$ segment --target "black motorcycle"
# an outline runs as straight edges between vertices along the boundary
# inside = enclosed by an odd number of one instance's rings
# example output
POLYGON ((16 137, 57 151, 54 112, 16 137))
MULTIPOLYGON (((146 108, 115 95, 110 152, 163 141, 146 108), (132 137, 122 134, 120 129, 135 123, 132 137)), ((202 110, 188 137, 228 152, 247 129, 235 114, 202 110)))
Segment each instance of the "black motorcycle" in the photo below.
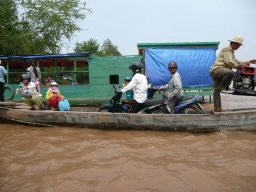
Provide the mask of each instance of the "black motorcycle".
MULTIPOLYGON (((201 97, 199 96, 182 96, 176 103, 174 107, 174 114, 201 114, 205 113, 204 109, 202 107, 199 103, 199 102, 201 99, 201 97)), ((169 110, 167 108, 167 98, 162 91, 162 98, 158 99, 154 99, 149 101, 147 101, 143 104, 145 105, 143 109, 138 112, 138 113, 155 114, 169 114, 169 110)))
POLYGON ((114 112, 121 113, 127 113, 129 110, 132 103, 128 101, 123 101, 121 102, 122 93, 117 91, 119 88, 119 86, 115 85, 113 85, 114 90, 114 94, 113 96, 108 103, 101 105, 99 109, 99 112, 109 112, 116 113, 114 112))

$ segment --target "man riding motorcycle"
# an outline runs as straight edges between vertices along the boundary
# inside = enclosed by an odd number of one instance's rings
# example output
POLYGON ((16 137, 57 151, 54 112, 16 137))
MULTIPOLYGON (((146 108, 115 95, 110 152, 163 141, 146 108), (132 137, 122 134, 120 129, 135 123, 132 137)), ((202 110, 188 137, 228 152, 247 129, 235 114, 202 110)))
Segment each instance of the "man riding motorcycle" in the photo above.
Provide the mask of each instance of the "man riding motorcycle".
POLYGON ((119 91, 123 93, 129 90, 133 90, 134 94, 134 101, 129 112, 132 113, 136 113, 143 107, 143 103, 147 100, 147 94, 148 84, 147 79, 145 75, 141 74, 142 70, 143 67, 141 63, 135 62, 129 66, 129 69, 132 70, 133 75, 132 79, 123 89, 119 90, 119 91))
POLYGON ((177 72, 177 68, 178 68, 177 64, 175 61, 171 61, 168 65, 168 69, 171 74, 171 79, 168 84, 165 85, 158 88, 156 89, 158 90, 165 91, 165 96, 168 98, 167 105, 166 107, 170 114, 173 114, 174 112, 174 107, 176 103, 183 95, 182 83, 180 74, 177 72))

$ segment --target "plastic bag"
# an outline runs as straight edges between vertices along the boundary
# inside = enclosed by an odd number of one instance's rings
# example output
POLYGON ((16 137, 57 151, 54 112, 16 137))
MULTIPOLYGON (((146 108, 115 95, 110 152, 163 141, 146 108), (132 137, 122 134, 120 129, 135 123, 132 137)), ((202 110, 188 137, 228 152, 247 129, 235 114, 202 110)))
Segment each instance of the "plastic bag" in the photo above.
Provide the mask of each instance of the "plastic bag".
POLYGON ((60 100, 58 105, 59 107, 59 111, 70 111, 70 105, 67 99, 62 99, 61 102, 60 100))

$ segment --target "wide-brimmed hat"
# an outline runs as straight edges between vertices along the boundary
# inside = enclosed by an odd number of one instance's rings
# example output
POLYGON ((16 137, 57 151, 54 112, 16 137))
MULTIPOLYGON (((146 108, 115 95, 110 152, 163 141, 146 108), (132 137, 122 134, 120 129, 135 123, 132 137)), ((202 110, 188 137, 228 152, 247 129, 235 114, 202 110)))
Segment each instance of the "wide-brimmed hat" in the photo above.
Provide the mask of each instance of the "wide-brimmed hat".
POLYGON ((235 36, 232 40, 229 40, 229 41, 237 43, 243 45, 243 39, 244 41, 243 37, 239 36, 235 36))
POLYGON ((50 86, 58 86, 57 82, 53 81, 55 82, 51 82, 50 86))

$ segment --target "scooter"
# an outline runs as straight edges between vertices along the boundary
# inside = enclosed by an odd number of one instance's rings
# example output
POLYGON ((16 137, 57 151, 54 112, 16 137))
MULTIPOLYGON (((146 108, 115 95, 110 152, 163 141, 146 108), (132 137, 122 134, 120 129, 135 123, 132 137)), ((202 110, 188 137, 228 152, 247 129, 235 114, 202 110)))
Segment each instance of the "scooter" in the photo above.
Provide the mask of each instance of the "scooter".
POLYGON ((123 101, 122 103, 121 101, 122 93, 117 91, 119 88, 119 86, 115 85, 113 85, 114 90, 114 94, 113 96, 108 103, 101 105, 99 109, 99 112, 109 112, 116 113, 114 112, 121 113, 127 113, 129 111, 131 104, 131 103, 123 101))
MULTIPOLYGON (((199 96, 182 96, 177 102, 174 107, 174 114, 201 114, 205 113, 204 109, 202 107, 199 103, 199 102, 202 98, 199 96)), ((162 93, 163 94, 163 98, 161 99, 156 99, 153 101, 146 101, 145 104, 145 108, 144 108, 137 113, 156 114, 169 114, 169 112, 167 108, 167 97, 162 93)))
POLYGON ((240 67, 235 73, 235 75, 233 79, 233 90, 234 88, 233 94, 239 95, 256 95, 256 91, 254 91, 256 83, 256 77, 255 79, 256 72, 256 68, 254 67, 240 67))
MULTIPOLYGON (((199 103, 202 97, 198 96, 183 96, 182 98, 178 100, 174 108, 174 114, 200 114, 205 113, 204 109, 202 107, 199 103)), ((148 91, 148 99, 143 104, 143 108, 137 113, 152 114, 168 114, 169 112, 166 106, 166 103, 167 99, 162 92, 163 96, 164 97, 159 99, 157 98, 153 98, 154 95, 156 91, 155 90, 150 88, 148 91)), ((110 99, 109 103, 101 105, 99 109, 99 112, 109 112, 116 113, 114 112, 122 113, 126 113, 130 110, 131 104, 132 103, 121 102, 122 93, 117 91, 120 88, 115 85, 113 85, 114 89, 114 96, 110 99)))
MULTIPOLYGON (((111 113, 117 112, 122 113, 126 113, 130 110, 132 103, 132 101, 127 101, 125 100, 121 102, 122 93, 121 92, 117 92, 118 89, 120 89, 120 87, 116 85, 113 85, 114 90, 114 94, 113 96, 108 103, 101 105, 99 109, 99 112, 113 112, 111 113)), ((154 98, 153 97, 155 90, 154 90, 150 88, 148 89, 148 93, 147 97, 149 101, 150 100, 154 98)), ((151 100, 153 101, 155 100, 151 100)))

